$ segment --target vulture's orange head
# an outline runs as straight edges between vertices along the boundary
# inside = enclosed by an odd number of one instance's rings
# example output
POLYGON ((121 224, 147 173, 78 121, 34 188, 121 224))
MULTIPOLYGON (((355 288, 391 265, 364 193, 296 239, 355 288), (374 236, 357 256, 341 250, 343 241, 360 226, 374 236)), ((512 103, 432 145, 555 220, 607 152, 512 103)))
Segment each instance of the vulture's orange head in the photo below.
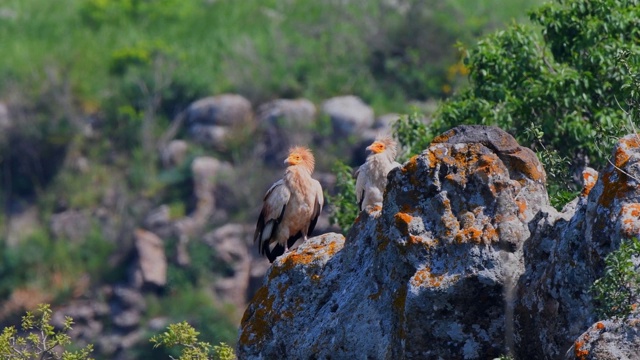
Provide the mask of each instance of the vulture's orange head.
POLYGON ((315 160, 313 155, 310 149, 303 147, 297 146, 299 147, 294 147, 289 150, 289 155, 284 162, 287 165, 291 166, 300 165, 308 169, 311 174, 314 169, 315 164, 315 160))
POLYGON ((369 151, 373 154, 379 154, 385 152, 389 152, 392 156, 392 158, 395 158, 396 152, 396 142, 392 138, 388 137, 382 137, 384 138, 379 138, 374 141, 371 145, 365 149, 369 151))

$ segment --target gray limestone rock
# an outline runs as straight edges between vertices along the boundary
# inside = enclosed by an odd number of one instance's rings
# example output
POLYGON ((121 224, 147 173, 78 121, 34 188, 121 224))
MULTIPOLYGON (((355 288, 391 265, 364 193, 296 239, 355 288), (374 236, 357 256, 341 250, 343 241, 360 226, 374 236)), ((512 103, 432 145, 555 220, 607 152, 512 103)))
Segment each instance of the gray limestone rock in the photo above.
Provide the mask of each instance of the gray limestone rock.
POLYGON ((367 105, 359 98, 355 96, 343 96, 331 98, 325 101, 322 105, 322 113, 330 117, 335 134, 341 136, 360 135, 363 131, 372 127, 374 123, 374 112, 372 108, 367 105))
POLYGON ((252 104, 245 98, 240 95, 234 94, 222 94, 215 96, 207 97, 196 101, 189 106, 187 110, 186 120, 188 125, 197 124, 210 125, 229 126, 249 122, 253 120, 252 104))
POLYGON ((624 239, 637 236, 640 231, 640 141, 636 135, 629 135, 619 140, 613 151, 611 162, 599 176, 592 168, 583 171, 584 187, 580 196, 565 207, 564 212, 560 213, 551 208, 544 208, 530 223, 532 235, 525 245, 524 252, 525 272, 517 284, 515 314, 515 338, 521 340, 516 343, 516 354, 520 357, 544 358, 554 359, 563 356, 574 343, 577 337, 597 320, 590 286, 604 273, 604 258, 612 251, 616 250, 624 239))
POLYGON ((141 281, 140 286, 149 285, 158 287, 162 287, 166 285, 167 277, 167 268, 168 266, 162 239, 153 233, 142 229, 137 229, 134 234, 135 240, 135 244, 138 256, 137 270, 140 272, 141 281))
POLYGON ((477 131, 486 134, 477 138, 465 135, 472 127, 459 127, 441 136, 426 150, 389 174, 389 183, 382 209, 370 213, 362 212, 346 238, 331 233, 310 239, 297 249, 277 259, 267 274, 264 285, 257 293, 244 315, 239 335, 238 356, 244 359, 294 358, 453 359, 484 359, 504 353, 509 340, 505 338, 513 311, 504 296, 524 269, 521 256, 523 243, 529 236, 528 223, 548 199, 544 186, 545 173, 532 151, 519 146, 511 136, 497 128, 477 127, 477 131))

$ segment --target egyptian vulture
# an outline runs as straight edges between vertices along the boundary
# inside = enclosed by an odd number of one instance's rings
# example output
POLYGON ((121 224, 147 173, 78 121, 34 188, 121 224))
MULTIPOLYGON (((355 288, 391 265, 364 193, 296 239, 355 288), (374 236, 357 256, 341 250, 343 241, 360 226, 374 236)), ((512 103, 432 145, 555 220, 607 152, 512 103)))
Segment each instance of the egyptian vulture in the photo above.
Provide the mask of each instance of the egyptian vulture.
POLYGON ((273 184, 264 197, 264 204, 258 220, 253 240, 258 243, 260 253, 266 255, 270 262, 274 261, 277 257, 287 252, 300 237, 306 241, 308 235, 314 230, 317 220, 322 209, 324 200, 322 188, 319 182, 311 177, 314 169, 315 160, 310 150, 304 147, 294 147, 289 150, 289 155, 285 161, 288 166, 282 179, 273 184))
POLYGON ((396 151, 396 144, 394 140, 388 137, 375 139, 375 141, 365 149, 370 152, 364 164, 359 167, 355 174, 356 180, 356 197, 360 211, 382 205, 384 191, 387 184, 387 175, 393 168, 401 166, 395 161, 396 151))

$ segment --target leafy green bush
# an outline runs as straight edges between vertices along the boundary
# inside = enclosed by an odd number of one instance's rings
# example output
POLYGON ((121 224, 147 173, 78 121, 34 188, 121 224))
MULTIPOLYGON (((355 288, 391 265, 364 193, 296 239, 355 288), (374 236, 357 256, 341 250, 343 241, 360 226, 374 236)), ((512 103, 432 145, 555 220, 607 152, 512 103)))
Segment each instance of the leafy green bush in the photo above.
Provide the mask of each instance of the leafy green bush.
POLYGON ((393 136, 398 142, 400 147, 397 159, 398 162, 402 163, 406 161, 412 156, 420 153, 425 149, 427 149, 433 137, 433 135, 428 126, 424 123, 422 115, 415 111, 411 113, 403 116, 397 121, 393 123, 393 136))
POLYGON ((233 349, 223 342, 212 347, 209 343, 200 341, 198 339, 199 332, 186 322, 181 322, 174 324, 170 324, 165 332, 159 335, 153 336, 150 340, 154 345, 154 349, 161 346, 170 347, 181 346, 183 349, 178 360, 204 360, 208 359, 215 360, 235 360, 236 358, 233 349))
POLYGON ((10 294, 17 287, 28 285, 33 285, 60 294, 68 291, 74 286, 74 282, 84 274, 88 275, 96 282, 110 275, 111 268, 107 260, 114 249, 114 244, 105 240, 97 227, 92 228, 84 242, 72 242, 65 239, 55 239, 41 229, 34 232, 16 246, 8 246, 4 241, 0 241, 0 246, 3 250, 0 254, 0 297, 4 297, 10 294), (53 275, 59 275, 60 282, 52 282, 53 275))
MULTIPOLYGON (((8 360, 91 360, 90 355, 93 351, 93 345, 89 344, 85 348, 75 351, 61 351, 68 346, 73 347, 72 339, 67 333, 72 330, 73 318, 66 317, 62 329, 57 330, 51 325, 52 311, 49 304, 40 304, 35 312, 27 311, 26 315, 22 317, 21 328, 25 335, 20 335, 14 326, 5 327, 0 334, 0 358, 8 360)), ((232 348, 223 342, 213 346, 198 339, 200 333, 185 321, 178 323, 170 324, 165 332, 151 337, 150 341, 154 348, 163 347, 169 348, 176 347, 181 347, 179 360, 235 360, 236 357, 232 348)), ((172 360, 175 357, 168 355, 172 360)))
POLYGON ((52 311, 48 304, 40 304, 35 312, 28 311, 22 319, 21 330, 26 334, 23 336, 19 335, 17 330, 12 326, 4 328, 0 336, 0 358, 10 360, 30 360, 34 359, 45 360, 88 360, 90 355, 93 350, 93 346, 89 345, 83 349, 73 352, 69 351, 59 352, 59 349, 71 344, 71 339, 67 332, 72 329, 73 321, 70 317, 66 317, 63 328, 57 332, 51 324, 52 311))
POLYGON ((336 161, 332 170, 336 177, 336 195, 332 196, 326 192, 327 203, 331 205, 330 216, 330 223, 338 225, 346 234, 358 215, 359 211, 356 199, 355 188, 355 181, 353 177, 353 171, 351 167, 341 161, 336 161))
POLYGON ((534 140, 546 150, 557 152, 560 158, 571 158, 572 170, 575 174, 586 164, 603 165, 608 155, 612 138, 620 136, 631 117, 617 102, 631 98, 638 89, 630 85, 640 70, 640 47, 637 41, 639 21, 637 0, 570 0, 550 3, 531 13, 531 19, 542 27, 542 37, 537 32, 537 28, 516 24, 485 38, 469 51, 466 63, 470 70, 470 87, 443 105, 437 117, 436 131, 440 132, 461 123, 469 123, 497 125, 514 135, 521 144, 528 144, 526 130, 532 123, 538 127, 541 136, 534 140), (621 65, 618 54, 626 52, 628 68, 621 65))
POLYGON ((601 318, 622 317, 626 317, 635 312, 640 296, 640 266, 634 264, 634 258, 636 263, 640 257, 640 241, 636 238, 622 242, 619 249, 608 254, 605 259, 605 268, 604 275, 593 284, 591 290, 594 295, 597 307, 597 311, 601 318))

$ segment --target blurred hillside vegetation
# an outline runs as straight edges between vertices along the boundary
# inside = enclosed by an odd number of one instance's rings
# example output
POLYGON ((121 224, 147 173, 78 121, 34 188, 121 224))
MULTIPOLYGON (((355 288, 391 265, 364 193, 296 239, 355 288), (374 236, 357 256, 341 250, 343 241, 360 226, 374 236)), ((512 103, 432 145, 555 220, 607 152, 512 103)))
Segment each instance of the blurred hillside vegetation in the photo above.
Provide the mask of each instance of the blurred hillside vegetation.
MULTIPOLYGON (((6 0, 0 3, 0 111, 0 130, 0 324, 16 323, 20 311, 46 301, 61 306, 71 300, 90 299, 100 289, 129 281, 128 265, 135 251, 133 235, 148 214, 160 205, 167 205, 169 219, 179 219, 195 211, 192 160, 205 154, 230 164, 236 169, 233 176, 220 179, 215 205, 225 211, 210 218, 200 234, 231 222, 254 224, 262 196, 269 184, 280 176, 283 167, 268 165, 255 149, 262 136, 252 126, 237 126, 225 147, 214 148, 192 143, 181 166, 165 168, 160 155, 168 137, 187 138, 185 128, 168 131, 190 104, 203 97, 225 93, 237 93, 249 99, 254 108, 272 99, 306 98, 317 104, 333 96, 354 94, 379 113, 408 113, 413 106, 429 112, 428 103, 445 99, 466 84, 469 70, 463 61, 467 49, 481 36, 527 15, 526 10, 542 2, 538 0, 374 0, 370 1, 236 0, 6 0), (53 228, 55 215, 70 212, 83 215, 68 221, 82 229, 80 236, 53 228)), ((163 238, 168 261, 166 288, 143 292, 145 303, 142 322, 164 317, 174 321, 189 320, 209 343, 235 343, 237 311, 215 299, 208 284, 228 269, 217 263, 210 248, 197 240, 187 245, 188 265, 178 259, 175 237, 163 238)), ((312 147, 318 151, 318 171, 328 173, 337 158, 356 166, 357 162, 349 155, 357 139, 347 139, 343 145, 314 137, 312 147)), ((326 120, 320 117, 312 129, 317 136, 332 136, 326 120)), ((138 356, 154 351, 148 343, 131 351, 138 356)), ((151 327, 150 333, 163 327, 151 327)))

